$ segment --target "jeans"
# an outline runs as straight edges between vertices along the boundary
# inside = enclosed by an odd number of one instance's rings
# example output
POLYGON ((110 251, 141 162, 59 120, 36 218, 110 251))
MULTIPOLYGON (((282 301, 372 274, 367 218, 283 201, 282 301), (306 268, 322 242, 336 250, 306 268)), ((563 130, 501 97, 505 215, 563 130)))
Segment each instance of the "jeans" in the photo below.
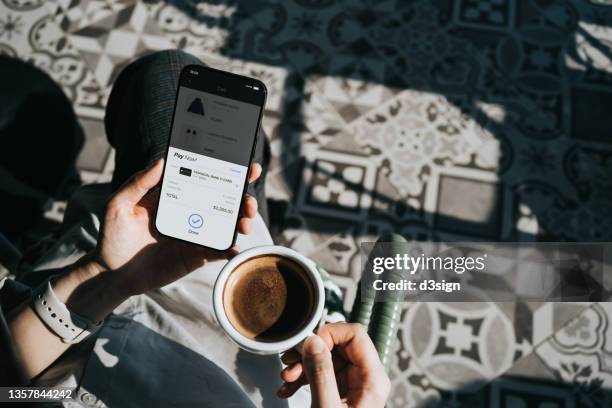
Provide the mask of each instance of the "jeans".
MULTIPOLYGON (((137 60, 125 67, 116 80, 109 98, 105 119, 106 134, 110 143, 116 150, 115 167, 112 183, 113 190, 118 189, 129 177, 165 155, 170 132, 175 99, 180 71, 187 65, 194 64, 205 65, 195 57, 182 51, 168 50, 148 55, 137 60)), ((265 178, 270 156, 268 139, 260 128, 257 134, 257 143, 254 160, 262 165, 262 174, 258 180, 250 186, 248 192, 257 198, 259 211, 267 225, 268 215, 264 191, 265 178)))

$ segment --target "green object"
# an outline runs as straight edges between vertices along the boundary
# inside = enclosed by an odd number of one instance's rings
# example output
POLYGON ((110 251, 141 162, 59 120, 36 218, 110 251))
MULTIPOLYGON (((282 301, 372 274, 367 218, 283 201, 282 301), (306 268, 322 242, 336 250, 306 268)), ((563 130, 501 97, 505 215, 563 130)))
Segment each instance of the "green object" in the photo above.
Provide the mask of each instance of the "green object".
MULTIPOLYGON (((394 350, 401 315, 402 305, 400 302, 393 302, 383 301, 375 302, 375 295, 373 290, 362 291, 362 286, 360 282, 349 320, 351 322, 360 323, 367 327, 367 331, 375 346, 381 360, 386 369, 388 369, 394 350)), ((380 237, 377 242, 385 242, 401 244, 407 242, 403 237, 397 234, 388 234, 380 237)), ((389 273, 397 273, 397 271, 392 271, 389 273)))
POLYGON ((394 352, 394 348, 397 336, 402 307, 400 303, 392 302, 377 302, 372 309, 370 320, 368 327, 368 333, 372 340, 378 353, 382 363, 388 369, 391 360, 394 352))
MULTIPOLYGON (((383 364, 387 370, 392 359, 401 316, 402 302, 382 301, 375 301, 376 292, 372 288, 368 288, 364 291, 360 280, 356 296, 348 321, 352 323, 359 323, 366 327, 367 331, 373 342, 383 364)), ((318 270, 326 287, 326 307, 328 311, 343 313, 341 299, 333 288, 329 274, 322 268, 318 266, 318 270)), ((407 242, 403 237, 397 234, 388 234, 380 237, 377 242, 391 243, 391 251, 400 253, 403 247, 394 248, 393 244, 402 245, 407 242)), ((394 280, 393 274, 399 273, 399 271, 389 271, 390 276, 385 276, 388 281, 394 280)), ((372 253, 371 257, 376 254, 372 253)))
POLYGON ((374 304, 374 297, 367 297, 362 296, 361 285, 360 281, 356 296, 349 318, 349 322, 358 323, 368 327, 374 304))

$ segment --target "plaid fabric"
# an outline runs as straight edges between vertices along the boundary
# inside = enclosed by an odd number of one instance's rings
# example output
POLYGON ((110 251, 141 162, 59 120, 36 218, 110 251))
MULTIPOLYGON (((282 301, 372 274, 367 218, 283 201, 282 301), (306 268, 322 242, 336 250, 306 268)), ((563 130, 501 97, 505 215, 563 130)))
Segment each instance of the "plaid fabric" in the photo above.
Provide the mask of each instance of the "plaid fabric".
MULTIPOLYGON (((115 166, 112 183, 113 189, 117 189, 132 175, 165 155, 169 138, 179 76, 182 69, 190 64, 207 65, 193 56, 182 51, 168 50, 148 55, 137 60, 125 67, 115 82, 108 101, 105 118, 105 126, 109 143, 116 149, 115 166)), ((267 138, 260 128, 257 135, 257 144, 254 160, 262 165, 263 171, 261 177, 249 189, 249 193, 257 197, 259 211, 267 225, 268 216, 264 190, 265 177, 269 160, 269 148, 267 138)))
POLYGON ((321 320, 319 326, 321 326, 327 323, 341 322, 346 321, 346 314, 343 308, 343 304, 342 293, 340 289, 332 280, 328 272, 320 266, 316 266, 319 272, 323 281, 325 290, 325 306, 322 319, 321 320))

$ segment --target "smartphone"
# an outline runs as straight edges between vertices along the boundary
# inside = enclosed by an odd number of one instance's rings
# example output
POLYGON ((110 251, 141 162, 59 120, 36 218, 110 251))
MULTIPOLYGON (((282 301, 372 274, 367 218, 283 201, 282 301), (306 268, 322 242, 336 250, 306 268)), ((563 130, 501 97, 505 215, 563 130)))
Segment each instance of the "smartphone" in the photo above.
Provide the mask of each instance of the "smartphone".
POLYGON ((254 154, 257 135, 267 94, 266 86, 259 80, 198 65, 189 65, 182 70, 180 75, 161 185, 161 190, 155 217, 155 228, 162 235, 217 250, 227 250, 235 243, 240 212, 247 188, 248 170, 254 154))

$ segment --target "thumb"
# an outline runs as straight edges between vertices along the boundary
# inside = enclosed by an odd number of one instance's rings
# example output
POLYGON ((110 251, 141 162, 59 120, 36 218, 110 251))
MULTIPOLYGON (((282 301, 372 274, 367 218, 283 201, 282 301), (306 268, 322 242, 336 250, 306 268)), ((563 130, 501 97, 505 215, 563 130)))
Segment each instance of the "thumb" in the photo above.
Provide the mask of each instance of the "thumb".
POLYGON ((118 201, 126 201, 136 205, 145 194, 159 182, 163 171, 163 159, 159 159, 152 165, 148 168, 137 173, 122 186, 115 196, 118 201))
POLYGON ((305 373, 311 388, 312 400, 312 407, 322 408, 331 407, 337 407, 341 406, 341 402, 337 386, 331 354, 323 340, 318 335, 313 335, 306 339, 303 349, 303 362, 305 373))

